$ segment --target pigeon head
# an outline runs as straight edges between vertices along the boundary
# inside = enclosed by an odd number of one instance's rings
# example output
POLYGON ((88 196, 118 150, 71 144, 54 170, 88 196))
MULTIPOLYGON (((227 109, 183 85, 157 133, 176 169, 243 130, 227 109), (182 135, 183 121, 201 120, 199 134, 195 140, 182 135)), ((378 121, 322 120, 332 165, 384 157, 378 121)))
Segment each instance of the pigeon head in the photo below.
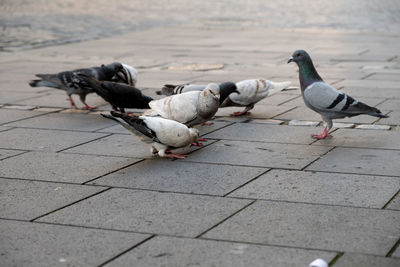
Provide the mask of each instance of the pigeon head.
POLYGON ((106 65, 102 65, 107 72, 111 72, 118 73, 116 72, 120 71, 124 69, 122 64, 118 62, 116 62, 106 65))
POLYGON ((306 51, 302 50, 296 50, 292 55, 288 61, 288 63, 293 62, 294 62, 298 65, 299 69, 299 77, 301 88, 301 90, 303 90, 313 83, 319 81, 323 81, 322 79, 317 72, 309 55, 306 51))
POLYGON ((231 93, 235 93, 240 94, 240 93, 237 89, 236 84, 232 82, 224 82, 219 85, 220 89, 220 104, 222 104, 225 100, 231 93))
POLYGON ((189 128, 189 132, 190 138, 191 139, 190 143, 194 143, 198 141, 199 135, 199 130, 195 128, 189 128))
POLYGON ((204 96, 209 95, 211 94, 212 96, 217 97, 219 98, 220 90, 220 86, 218 86, 218 85, 214 83, 211 83, 206 86, 206 87, 203 91, 204 96))
POLYGON ((311 62, 311 59, 307 52, 304 50, 296 50, 289 59, 287 63, 294 62, 298 64, 302 63, 303 62, 311 62))

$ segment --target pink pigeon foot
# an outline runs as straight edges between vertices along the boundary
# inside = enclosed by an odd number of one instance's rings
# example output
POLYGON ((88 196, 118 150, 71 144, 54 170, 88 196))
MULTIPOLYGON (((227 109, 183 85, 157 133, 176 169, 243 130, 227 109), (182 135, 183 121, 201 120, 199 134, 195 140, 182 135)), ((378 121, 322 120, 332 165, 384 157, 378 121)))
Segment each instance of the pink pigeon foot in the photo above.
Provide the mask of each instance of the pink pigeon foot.
POLYGON ((166 153, 165 156, 166 158, 179 159, 184 159, 188 156, 187 155, 183 155, 170 153, 166 153))
POLYGON ((209 126, 214 124, 210 122, 205 122, 201 124, 201 125, 205 126, 203 125, 209 126))
POLYGON ((196 146, 200 147, 204 145, 203 144, 199 142, 194 142, 193 144, 192 142, 190 146, 196 146))
POLYGON ((86 106, 82 109, 85 109, 90 110, 97 109, 97 107, 93 107, 88 105, 87 103, 82 103, 86 106))
POLYGON ((319 140, 327 138, 331 138, 333 136, 329 134, 327 128, 325 128, 323 132, 320 134, 313 134, 312 137, 319 140))
POLYGON ((239 112, 235 112, 230 115, 232 116, 241 116, 250 114, 250 112, 246 111, 243 111, 239 112))
POLYGON ((208 140, 204 138, 198 138, 197 141, 200 142, 207 142, 208 140))
POLYGON ((71 96, 70 95, 67 99, 69 102, 70 100, 71 108, 77 109, 77 107, 71 96))

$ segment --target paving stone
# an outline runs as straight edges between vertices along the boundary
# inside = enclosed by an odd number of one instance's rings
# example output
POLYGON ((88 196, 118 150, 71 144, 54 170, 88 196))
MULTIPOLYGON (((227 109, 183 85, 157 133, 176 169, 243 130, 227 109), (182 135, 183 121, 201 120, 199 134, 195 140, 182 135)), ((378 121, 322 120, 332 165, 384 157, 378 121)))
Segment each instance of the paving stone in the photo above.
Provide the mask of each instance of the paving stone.
POLYGON ((7 105, 2 108, 7 109, 22 110, 31 110, 36 109, 36 106, 32 106, 20 105, 7 105))
POLYGON ((6 159, 6 158, 21 154, 25 152, 25 151, 16 150, 0 149, 0 160, 6 159))
POLYGON ((380 267, 396 267, 400 266, 400 259, 390 258, 386 257, 382 257, 360 254, 346 253, 333 265, 336 267, 353 267, 357 266, 380 267))
POLYGON ((126 189, 112 189, 103 193, 81 202, 75 204, 50 215, 43 217, 38 220, 47 222, 96 227, 111 229, 132 231, 194 237, 203 232, 251 202, 247 200, 228 199, 217 197, 201 196, 181 194, 164 193, 126 189))
MULTIPOLYGON (((375 98, 373 97, 379 98, 398 97, 399 92, 399 88, 387 88, 367 87, 349 87, 345 89, 345 92, 353 97, 357 97, 357 100, 362 97, 375 98)), ((366 104, 371 105, 373 105, 368 102, 365 102, 366 104)), ((362 102, 364 101, 359 100, 362 102)))
POLYGON ((67 184, 52 183, 11 179, 0 179, 0 204, 0 218, 16 219, 31 220, 42 215, 101 191, 106 187, 82 186, 67 184))
POLYGON ((387 207, 386 207, 387 209, 400 210, 400 194, 397 194, 394 199, 393 198, 387 207))
POLYGON ((319 140, 312 145, 316 145, 341 146, 348 147, 373 148, 394 149, 400 149, 400 135, 395 131, 370 130, 354 129, 339 129, 332 134, 334 138, 323 139, 325 140, 319 140))
POLYGON ((61 153, 39 152, 29 152, 18 156, 6 159, 0 162, 0 177, 19 178, 52 181, 65 182, 82 183, 123 167, 138 161, 139 160, 124 158, 100 156, 82 155, 61 153))
POLYGON ((317 150, 317 146, 286 144, 285 145, 273 143, 248 142, 242 141, 227 141, 223 140, 215 143, 191 154, 189 158, 185 159, 184 161, 211 163, 218 163, 235 165, 263 167, 282 168, 300 169, 304 167, 327 152, 331 148, 319 146, 317 150))
POLYGON ((386 89, 387 88, 393 88, 397 89, 399 88, 398 81, 394 81, 388 80, 385 81, 381 80, 366 80, 368 79, 360 80, 350 80, 346 79, 342 81, 341 81, 336 84, 337 86, 352 87, 370 87, 386 89))
POLYGON ((0 133, 1 131, 5 131, 13 128, 10 127, 0 126, 0 133))
POLYGON ((36 93, 19 92, 11 91, 5 91, 3 86, 0 87, 2 88, 0 91, 0 103, 3 104, 12 104, 16 103, 16 102, 35 97, 40 96, 40 94, 36 93))
POLYGON ((394 111, 393 111, 388 114, 389 118, 383 118, 379 120, 376 124, 383 125, 400 125, 400 111, 396 110, 394 111))
POLYGON ((148 235, 133 233, 126 233, 96 229, 89 229, 74 227, 33 223, 14 221, 1 220, 0 229, 2 240, 0 243, 0 260, 3 266, 30 266, 34 267, 51 266, 97 266, 102 263, 146 239, 148 235))
POLYGON ((69 114, 52 113, 42 116, 24 120, 8 124, 11 126, 22 127, 45 129, 74 130, 81 131, 93 131, 108 127, 116 123, 110 120, 98 115, 82 114, 69 114))
POLYGON ((400 258, 400 249, 398 246, 397 248, 392 255, 393 258, 400 258))
POLYGON ((96 133, 77 132, 54 130, 31 129, 15 128, 5 132, 0 132, 0 143, 2 148, 21 149, 24 150, 57 151, 81 144, 101 137, 106 136, 106 134, 96 133))
POLYGON ((358 125, 357 124, 356 129, 371 130, 381 130, 385 131, 390 130, 391 126, 387 125, 376 125, 364 124, 360 124, 362 125, 358 125))
POLYGON ((270 201, 258 201, 206 233, 203 237, 231 241, 241 241, 272 245, 277 245, 338 251, 355 252, 385 256, 398 239, 400 232, 400 224, 396 223, 400 220, 400 212, 383 210, 333 206, 309 204, 278 202, 270 201))
POLYGON ((355 124, 353 123, 345 123, 337 122, 333 122, 333 128, 354 128, 355 124))
MULTIPOLYGON (((261 118, 268 119, 272 118, 277 115, 288 111, 289 110, 295 108, 292 106, 283 105, 281 106, 276 106, 258 105, 256 104, 254 109, 250 110, 250 114, 242 116, 242 117, 249 118, 261 118)), ((224 108, 220 108, 216 114, 217 117, 230 116, 232 113, 244 110, 244 107, 228 107, 224 108)))
POLYGON ((137 266, 202 266, 237 267, 258 266, 262 267, 266 266, 287 267, 307 266, 312 260, 318 257, 322 257, 329 262, 335 255, 335 253, 325 252, 318 251, 255 245, 196 239, 177 238, 157 236, 139 247, 132 250, 106 265, 107 266, 132 266, 133 261, 137 266))
POLYGON ((90 184, 105 185, 109 185, 115 187, 127 187, 141 189, 146 189, 177 192, 181 192, 214 195, 218 195, 222 196, 259 175, 269 169, 260 168, 219 165, 195 163, 188 163, 180 161, 167 161, 163 159, 145 160, 144 161, 123 169, 94 181, 90 184))
POLYGON ((306 107, 296 107, 296 108, 289 111, 278 116, 274 117, 274 119, 291 121, 289 120, 299 120, 318 121, 322 121, 321 116, 317 113, 306 107))
POLYGON ((400 100, 398 99, 389 99, 376 106, 378 109, 389 110, 395 110, 400 111, 400 100))
POLYGON ((45 114, 49 112, 41 112, 22 110, 14 110, 1 108, 0 111, 0 124, 8 123, 14 121, 29 118, 36 116, 44 115, 45 114))
POLYGON ((210 134, 206 135, 206 138, 211 138, 231 140, 256 141, 261 142, 285 143, 302 144, 309 144, 313 142, 313 139, 311 138, 311 134, 318 130, 314 128, 308 127, 284 126, 263 124, 251 124, 251 128, 248 123, 236 123, 236 124, 226 127, 220 130, 214 132, 210 134))
POLYGON ((319 125, 320 124, 319 120, 318 122, 310 121, 294 120, 290 120, 292 121, 289 121, 288 125, 291 126, 304 126, 315 127, 319 125))
POLYGON ((379 175, 400 176, 400 170, 398 167, 398 160, 400 155, 400 151, 396 150, 369 149, 353 148, 344 148, 340 147, 332 150, 323 157, 309 166, 307 169, 308 170, 349 173, 364 174, 379 175))
POLYGON ((383 177, 360 175, 341 174, 329 173, 280 170, 271 170, 245 186, 240 188, 228 196, 272 200, 338 205, 375 208, 382 208, 400 188, 400 183, 399 179, 392 177, 383 177))
POLYGON ((280 125, 284 123, 284 121, 271 119, 253 119, 248 123, 258 123, 274 125, 280 125))

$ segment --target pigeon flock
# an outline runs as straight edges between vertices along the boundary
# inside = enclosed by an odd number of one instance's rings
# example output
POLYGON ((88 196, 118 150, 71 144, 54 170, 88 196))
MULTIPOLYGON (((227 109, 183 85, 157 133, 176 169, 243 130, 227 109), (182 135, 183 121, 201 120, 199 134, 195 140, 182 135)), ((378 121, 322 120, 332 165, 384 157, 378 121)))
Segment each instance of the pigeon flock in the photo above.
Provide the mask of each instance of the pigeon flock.
MULTIPOLYGON (((165 84, 157 94, 167 96, 157 101, 145 95, 136 87, 137 77, 137 71, 129 65, 114 62, 112 64, 51 74, 35 74, 39 79, 29 82, 31 87, 50 87, 65 90, 72 107, 77 108, 72 98, 72 94, 78 94, 86 109, 96 109, 85 102, 86 95, 90 93, 96 93, 111 105, 113 110, 109 114, 100 114, 104 117, 116 121, 133 134, 137 136, 144 142, 151 146, 151 153, 162 157, 182 159, 187 155, 174 154, 173 150, 193 145, 200 146, 205 139, 199 138, 199 131, 192 127, 199 124, 205 124, 215 115, 219 108, 234 106, 244 107, 243 111, 232 113, 233 117, 248 114, 255 104, 268 96, 289 88, 291 82, 274 82, 262 79, 251 79, 238 82, 210 83, 206 85, 187 84, 181 85, 175 85, 165 84), (143 115, 139 116, 125 112, 125 108, 144 109, 143 115)), ((317 72, 308 53, 303 50, 298 50, 293 53, 288 62, 295 62, 299 68, 299 77, 302 95, 305 105, 319 114, 327 125, 321 134, 311 135, 318 140, 333 136, 328 133, 333 124, 331 120, 365 114, 381 118, 388 118, 380 110, 358 101, 324 82, 317 72)))

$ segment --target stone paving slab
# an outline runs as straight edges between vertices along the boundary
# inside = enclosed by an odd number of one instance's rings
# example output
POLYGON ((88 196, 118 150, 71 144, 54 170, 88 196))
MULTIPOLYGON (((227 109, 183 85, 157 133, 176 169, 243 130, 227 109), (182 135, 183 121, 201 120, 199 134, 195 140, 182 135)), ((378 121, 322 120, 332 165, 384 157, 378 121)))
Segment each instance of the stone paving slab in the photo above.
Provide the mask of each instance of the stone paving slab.
POLYGON ((77 132, 54 130, 32 129, 15 128, 8 131, 0 133, 0 145, 2 148, 6 148, 26 150, 52 151, 54 152, 99 138, 106 136, 106 134, 97 133, 77 132))
POLYGON ((0 160, 1 160, 14 156, 21 154, 26 152, 27 151, 16 150, 0 149, 0 160))
POLYGON ((11 179, 4 179, 0 178, 0 204, 0 218, 17 219, 31 220, 37 217, 89 196, 105 189, 107 187, 83 186, 64 184, 11 179))
POLYGON ((250 183, 228 195, 228 196, 261 199, 324 204, 350 206, 373 208, 382 208, 400 188, 400 182, 399 178, 361 175, 340 174, 330 173, 280 170, 271 170, 250 183))
POLYGON ((13 92, 9 92, 3 91, 4 86, 1 86, 2 90, 0 92, 0 104, 6 104, 15 103, 22 100, 27 99, 34 97, 36 97, 40 94, 36 93, 19 92, 11 91, 13 92))
POLYGON ((132 266, 132 262, 139 266, 194 266, 243 267, 252 266, 256 267, 273 266, 289 267, 306 266, 316 258, 322 257, 329 262, 335 255, 335 253, 307 250, 245 244, 206 240, 178 238, 157 236, 139 247, 132 250, 104 266, 132 266))
POLYGON ((99 115, 90 115, 75 113, 76 114, 66 113, 51 113, 43 116, 27 119, 12 123, 8 124, 10 126, 31 128, 48 129, 70 130, 81 131, 94 131, 111 126, 116 123, 99 115))
POLYGON ((400 99, 387 99, 387 100, 380 104, 376 106, 377 108, 387 110, 395 110, 400 111, 400 99))
POLYGON ((361 174, 379 175, 400 176, 400 170, 398 167, 398 163, 400 155, 400 151, 396 150, 369 149, 353 148, 343 148, 339 147, 334 149, 328 153, 322 158, 310 165, 307 169, 308 170, 331 172, 337 172, 361 174))
POLYGON ((0 227, 0 234, 2 242, 0 242, 0 260, 3 266, 35 266, 39 267, 48 266, 97 266, 102 263, 137 244, 149 237, 149 235, 111 231, 96 229, 88 229, 77 227, 73 227, 25 222, 1 220, 0 227))
POLYGON ((395 110, 393 111, 392 111, 388 114, 389 118, 383 118, 378 121, 377 124, 390 125, 400 125, 400 112, 399 110, 395 110))
POLYGON ((250 200, 228 199, 215 197, 180 194, 164 193, 126 189, 112 189, 47 216, 41 218, 39 221, 46 222, 85 226, 98 227, 110 229, 163 234, 194 237, 205 231, 225 218, 249 204, 250 200))
POLYGON ((0 111, 0 124, 3 124, 23 119, 30 118, 37 116, 42 116, 49 112, 40 112, 24 110, 15 110, 11 109, 1 108, 0 111))
POLYGON ((183 161, 206 163, 227 164, 235 165, 278 168, 302 169, 316 159, 331 149, 330 147, 314 146, 303 145, 268 143, 237 141, 219 141, 213 144, 195 152, 188 158, 183 161))
POLYGON ((220 130, 214 132, 205 136, 206 138, 210 138, 231 140, 252 141, 263 142, 297 144, 310 144, 314 141, 311 137, 311 134, 320 130, 315 128, 309 127, 287 126, 274 125, 264 124, 251 124, 251 128, 247 123, 236 123, 236 124, 226 127, 220 130))
POLYGON ((312 145, 326 145, 331 146, 350 147, 371 148, 394 149, 400 150, 400 135, 395 131, 370 130, 356 129, 339 129, 333 133, 333 138, 323 140, 319 140, 312 145))
POLYGON ((400 218, 400 212, 394 211, 367 209, 321 205, 264 201, 258 201, 252 205, 206 233, 203 237, 207 238, 236 241, 242 241, 263 244, 341 251, 365 253, 385 256, 397 241, 400 233, 400 226, 397 222, 400 218))
POLYGON ((386 257, 382 257, 367 255, 359 254, 345 253, 334 265, 334 267, 353 267, 357 266, 380 267, 396 267, 400 266, 400 259, 390 258, 386 257))
POLYGON ((394 199, 393 198, 387 207, 387 209, 400 210, 400 194, 397 194, 394 199))
POLYGON ((222 196, 268 170, 264 168, 245 167, 196 163, 190 163, 179 161, 167 161, 163 159, 155 159, 153 160, 147 160, 105 176, 90 183, 91 184, 112 186, 113 187, 126 187, 140 189, 145 189, 198 194, 217 195, 222 196))
POLYGON ((100 176, 134 163, 139 159, 135 159, 116 157, 82 155, 61 153, 39 152, 29 152, 27 153, 0 161, 0 177, 21 178, 35 180, 40 180, 77 183, 83 183, 100 176))

